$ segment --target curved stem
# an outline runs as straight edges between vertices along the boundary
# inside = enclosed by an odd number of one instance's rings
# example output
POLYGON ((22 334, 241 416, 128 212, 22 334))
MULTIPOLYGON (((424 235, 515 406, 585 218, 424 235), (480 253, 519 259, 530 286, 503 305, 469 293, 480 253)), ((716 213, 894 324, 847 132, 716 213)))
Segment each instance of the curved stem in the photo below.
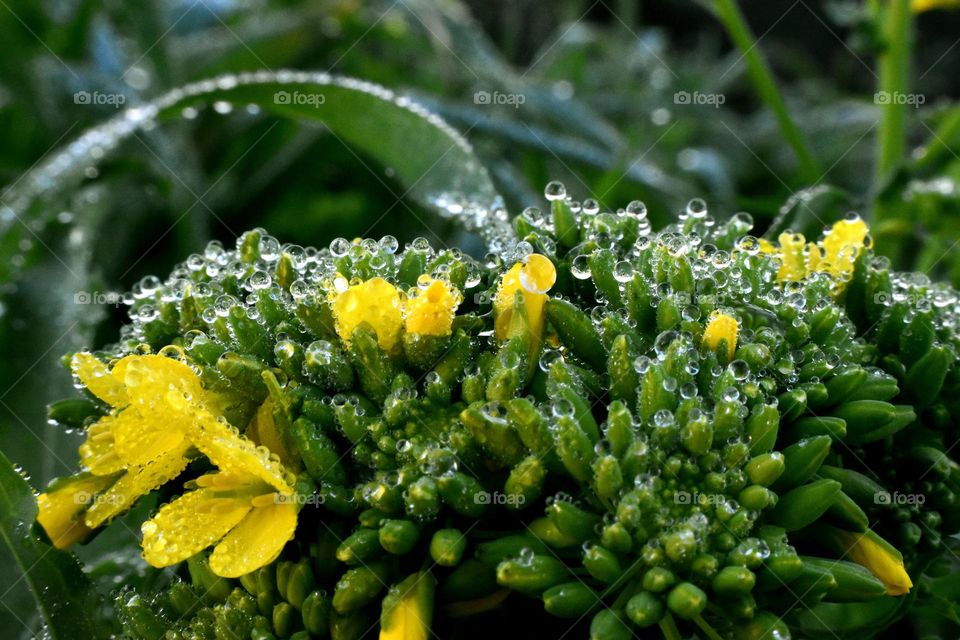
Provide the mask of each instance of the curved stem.
POLYGON ((783 136, 797 157, 801 176, 809 184, 815 184, 821 179, 822 173, 801 132, 788 113, 785 103, 770 69, 757 44, 757 40, 747 24, 736 0, 714 0, 712 4, 719 20, 724 26, 733 42, 740 50, 755 90, 761 99, 773 113, 783 136))

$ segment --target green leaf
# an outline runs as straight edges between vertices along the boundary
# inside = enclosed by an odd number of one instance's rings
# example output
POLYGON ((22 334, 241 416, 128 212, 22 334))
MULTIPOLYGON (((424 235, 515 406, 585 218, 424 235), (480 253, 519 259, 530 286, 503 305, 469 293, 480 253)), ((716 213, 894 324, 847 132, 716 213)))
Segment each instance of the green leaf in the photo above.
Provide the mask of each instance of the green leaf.
POLYGON ((61 638, 99 638, 110 635, 99 613, 102 604, 73 554, 56 549, 38 536, 33 525, 37 512, 37 505, 32 489, 4 455, 0 452, 0 533, 22 572, 22 577, 30 586, 45 624, 45 636, 55 640, 61 638))
MULTIPOLYGON (((126 139, 152 129, 156 124, 182 118, 185 112, 213 104, 219 109, 229 104, 301 120, 322 122, 337 139, 384 165, 407 191, 396 197, 411 197, 430 209, 462 223, 466 228, 478 231, 490 248, 511 243, 514 237, 511 226, 495 212, 503 208, 503 200, 469 142, 452 127, 415 100, 369 82, 317 72, 261 72, 230 75, 192 83, 173 90, 151 102, 127 110, 106 123, 89 130, 20 179, 5 197, 5 205, 14 214, 0 218, 0 235, 12 248, 28 223, 36 227, 49 220, 51 202, 83 181, 85 173, 96 167, 126 139)), ((8 277, 15 266, 5 261, 0 262, 0 278, 8 277)))

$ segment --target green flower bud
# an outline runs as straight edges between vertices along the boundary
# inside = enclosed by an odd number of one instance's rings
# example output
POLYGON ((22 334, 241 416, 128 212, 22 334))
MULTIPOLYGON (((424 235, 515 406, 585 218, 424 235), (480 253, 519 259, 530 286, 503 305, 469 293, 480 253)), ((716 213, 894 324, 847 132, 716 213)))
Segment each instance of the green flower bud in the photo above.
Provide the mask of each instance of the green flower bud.
POLYGON ((714 578, 712 584, 713 590, 719 594, 727 596, 737 596, 747 594, 751 592, 756 582, 756 577, 753 572, 745 567, 737 566, 729 566, 723 568, 714 578))
POLYGON ((408 520, 389 519, 382 523, 379 532, 379 544, 388 552, 397 555, 404 555, 412 550, 419 538, 419 531, 416 526, 408 520))
POLYGON ((458 565, 460 562, 466 549, 467 543, 465 535, 458 529, 440 529, 435 532, 431 540, 429 549, 432 560, 441 566, 452 567, 458 565))
POLYGON ((595 530, 600 521, 600 517, 595 514, 586 511, 565 500, 558 499, 551 502, 546 508, 546 515, 556 526, 560 532, 579 542, 583 542, 596 535, 595 530))
POLYGON ((579 618, 583 616, 593 607, 601 602, 596 592, 581 581, 577 580, 558 585, 547 589, 542 596, 545 610, 552 615, 563 618, 579 618))
POLYGON ((699 615, 707 605, 707 596, 700 588, 689 582, 685 582, 678 585, 672 589, 667 597, 667 607, 675 614, 679 617, 685 619, 691 619, 699 615))
POLYGON ((588 544, 585 549, 583 556, 583 565, 592 577, 604 583, 609 584, 614 583, 622 575, 622 568, 617 556, 610 551, 601 546, 593 544, 588 544))
POLYGON ((779 452, 772 452, 760 455, 753 458, 744 466, 751 483, 764 486, 770 486, 782 475, 785 469, 785 459, 783 454, 779 452))
POLYGON ((552 556, 521 554, 521 558, 501 562, 497 567, 497 584, 530 595, 536 595, 562 582, 569 577, 569 571, 563 563, 552 556))
POLYGON ((815 481, 803 486, 793 489, 781 497, 777 505, 770 514, 771 521, 789 531, 798 530, 811 524, 821 517, 835 501, 841 490, 840 482, 824 479, 815 481))
POLYGON ((389 575, 386 565, 379 563, 373 563, 353 568, 346 571, 336 584, 332 603, 335 610, 341 614, 347 614, 355 612, 371 602, 386 586, 389 575))
POLYGON ((626 606, 626 614, 633 623, 639 627, 644 628, 657 624, 663 618, 664 612, 663 602, 656 596, 646 591, 641 592, 631 597, 626 606))
POLYGON ((676 577, 672 571, 663 567, 653 567, 645 572, 642 581, 642 586, 644 590, 657 594, 662 593, 676 584, 676 577))
POLYGON ((539 457, 535 455, 530 455, 513 467, 505 483, 505 493, 512 499, 507 501, 508 508, 518 510, 529 504, 533 503, 539 495, 546 477, 546 472, 539 457))
POLYGON ((621 611, 615 611, 608 609, 603 609, 597 613, 591 621, 590 632, 590 640, 629 640, 634 637, 629 625, 625 621, 625 613, 621 611))
POLYGON ((797 442, 783 450, 785 466, 785 471, 772 486, 775 491, 780 492, 800 485, 812 478, 829 452, 832 442, 829 436, 816 436, 797 442))
POLYGON ((303 601, 301 607, 301 614, 304 627, 307 632, 316 635, 323 635, 327 633, 329 625, 332 602, 325 592, 317 591, 312 591, 303 601))
POLYGON ((459 514, 469 518, 479 518, 485 509, 486 503, 482 496, 485 492, 478 480, 461 472, 453 472, 439 477, 437 482, 441 496, 446 504, 459 514))
POLYGON ((383 551, 379 539, 379 531, 374 528, 362 528, 357 530, 343 541, 336 550, 336 556, 338 560, 349 565, 356 565, 377 557, 383 551))
POLYGON ((308 561, 305 557, 290 568, 286 584, 285 593, 285 599, 296 608, 300 608, 304 599, 313 589, 315 585, 314 577, 308 561))
POLYGON ((292 605, 286 602, 281 602, 274 607, 272 613, 272 623, 277 635, 281 637, 288 637, 294 631, 295 627, 299 622, 299 617, 296 611, 292 605))

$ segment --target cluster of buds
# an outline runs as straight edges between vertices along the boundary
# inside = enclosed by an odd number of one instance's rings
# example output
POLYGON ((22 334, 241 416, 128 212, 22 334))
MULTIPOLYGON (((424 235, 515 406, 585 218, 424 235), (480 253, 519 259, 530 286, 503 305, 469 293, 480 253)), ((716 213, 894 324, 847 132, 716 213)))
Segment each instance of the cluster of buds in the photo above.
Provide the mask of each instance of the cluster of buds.
POLYGON ((667 228, 654 231, 640 202, 606 213, 594 201, 574 202, 558 182, 547 186, 548 212, 530 207, 513 221, 520 241, 508 253, 479 260, 417 240, 401 249, 396 239, 336 241, 320 250, 281 244, 260 229, 243 235, 231 251, 215 243, 177 267, 166 281, 147 277, 129 295, 132 320, 114 346, 69 358, 83 395, 51 406, 53 421, 89 431, 80 453, 87 471, 57 483, 40 496, 40 522, 58 547, 81 541, 160 484, 179 494, 144 524, 144 558, 157 566, 188 564, 193 587, 179 582, 163 593, 117 599, 127 634, 160 638, 148 630, 170 629, 171 637, 219 638, 218 625, 232 625, 244 637, 357 638, 380 627, 381 638, 426 638, 430 625, 442 635, 460 618, 502 609, 526 612, 538 601, 547 624, 578 625, 593 638, 629 638, 638 629, 655 627, 669 640, 697 631, 711 638, 787 638, 795 628, 808 632, 869 600, 876 620, 890 619, 929 559, 960 526, 948 512, 960 470, 946 453, 957 436, 957 295, 915 276, 895 273, 872 254, 865 224, 855 217, 836 224, 817 244, 787 233, 775 245, 749 235, 752 223, 743 213, 719 224, 697 199, 667 228), (935 512, 876 498, 908 490, 929 491, 935 512), (124 498, 108 510, 103 496, 124 498))

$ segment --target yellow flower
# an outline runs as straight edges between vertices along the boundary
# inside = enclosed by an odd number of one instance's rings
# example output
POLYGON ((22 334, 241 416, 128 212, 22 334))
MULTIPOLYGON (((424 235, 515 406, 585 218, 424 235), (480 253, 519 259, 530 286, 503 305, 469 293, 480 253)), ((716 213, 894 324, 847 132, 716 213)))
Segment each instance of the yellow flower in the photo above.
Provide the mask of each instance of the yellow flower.
MULTIPOLYGON (((869 230, 865 222, 860 217, 839 221, 826 231, 825 235, 820 244, 823 252, 819 254, 822 260, 822 264, 810 263, 811 270, 826 271, 840 279, 848 280, 854 269, 854 263, 860 251, 864 247, 869 230)), ((812 256, 817 252, 811 252, 812 256)))
POLYGON ((893 596, 900 596, 909 592, 913 584, 903 565, 902 557, 899 552, 876 534, 869 530, 862 534, 844 531, 837 533, 840 543, 845 547, 847 555, 851 560, 865 567, 877 578, 885 584, 887 594, 893 596))
POLYGON ((811 273, 829 273, 837 282, 837 292, 841 291, 854 271, 854 262, 865 245, 869 229, 860 217, 839 221, 826 231, 823 238, 817 243, 807 242, 802 234, 790 232, 781 233, 778 238, 779 245, 775 245, 766 240, 761 240, 761 252, 778 258, 781 263, 776 277, 782 281, 801 281, 811 273))
POLYGON ((359 284, 354 285, 332 295, 331 305, 337 332, 343 341, 349 343, 355 329, 362 323, 366 323, 376 332, 380 348, 389 353, 395 352, 398 346, 403 322, 402 314, 403 304, 400 291, 382 278, 376 277, 359 284))
POLYGON ((416 290, 414 294, 407 299, 405 318, 405 330, 409 333, 418 335, 449 336, 452 331, 451 327, 456 310, 462 300, 460 292, 450 284, 442 280, 431 280, 425 288, 416 290))
MULTIPOLYGON (((133 355, 122 358, 111 370, 89 353, 79 353, 72 358, 71 366, 76 376, 89 391, 113 408, 113 412, 89 427, 86 440, 79 449, 81 461, 93 476, 110 477, 111 483, 104 482, 100 492, 91 499, 84 514, 85 526, 94 529, 131 507, 137 499, 180 474, 188 462, 187 453, 191 445, 186 433, 198 411, 210 415, 215 402, 202 388, 198 377, 185 363, 160 355, 133 355)), ((39 522, 52 521, 55 508, 61 498, 41 495, 39 522)))
POLYGON ((89 506, 93 498, 114 481, 113 476, 97 476, 90 473, 83 473, 55 481, 46 492, 37 496, 38 510, 37 519, 56 548, 65 549, 84 538, 93 530, 85 524, 84 513, 89 506))
POLYGON ((710 351, 716 351, 721 344, 725 344, 727 359, 733 359, 736 349, 738 334, 738 322, 734 317, 720 312, 713 311, 703 333, 702 342, 710 351))
POLYGON ((220 471, 196 479, 196 488, 162 507, 155 517, 142 525, 144 558, 153 566, 163 567, 178 563, 212 545, 216 546, 210 558, 210 568, 221 577, 238 577, 272 562, 295 532, 298 507, 293 486, 295 480, 273 453, 239 434, 237 430, 211 415, 197 412, 191 438, 194 444, 220 471))
POLYGON ((500 341, 505 340, 520 329, 511 327, 515 309, 516 296, 518 292, 522 294, 526 316, 526 329, 538 336, 542 335, 545 322, 545 313, 544 308, 548 297, 547 293, 556 281, 556 270, 552 262, 541 254, 532 254, 523 262, 518 262, 502 276, 493 304, 495 323, 495 335, 500 341))

